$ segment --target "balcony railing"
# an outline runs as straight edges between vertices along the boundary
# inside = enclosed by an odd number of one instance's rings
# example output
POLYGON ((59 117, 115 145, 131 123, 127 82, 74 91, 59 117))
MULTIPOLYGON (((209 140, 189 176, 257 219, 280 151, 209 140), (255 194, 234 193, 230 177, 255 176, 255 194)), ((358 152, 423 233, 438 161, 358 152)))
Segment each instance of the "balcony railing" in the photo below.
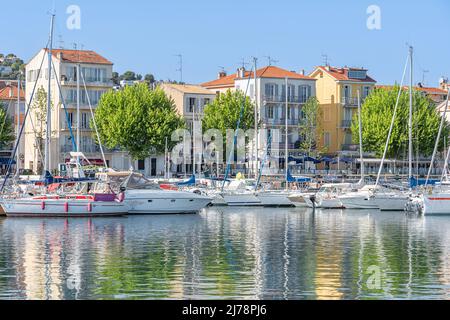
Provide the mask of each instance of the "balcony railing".
MULTIPOLYGON (((91 85, 92 86, 105 86, 112 87, 113 83, 111 79, 101 79, 95 78, 88 77, 84 78, 84 80, 87 86, 91 85)), ((65 75, 61 76, 61 84, 64 85, 76 85, 77 81, 76 79, 72 78, 67 78, 65 75)), ((83 85, 83 80, 81 79, 80 80, 81 85, 83 85)))
MULTIPOLYGON (((87 154, 92 153, 99 153, 101 152, 99 146, 95 145, 81 145, 80 151, 87 154)), ((72 145, 62 145, 61 148, 61 153, 66 153, 75 151, 72 149, 74 149, 72 145)))
POLYGON ((341 124, 341 128, 348 129, 352 127, 352 120, 342 120, 341 124))
MULTIPOLYGON (((357 107, 358 105, 358 98, 356 97, 343 97, 341 102, 344 106, 345 107, 357 107)), ((361 105, 362 105, 367 97, 361 97, 361 105)))
MULTIPOLYGON (((285 103, 286 101, 286 96, 280 95, 263 95, 263 100, 268 103, 285 103)), ((289 103, 302 104, 306 103, 308 99, 308 97, 302 96, 288 96, 288 101, 289 103)))
POLYGON ((353 151, 355 152, 359 150, 359 146, 354 144, 344 144, 341 146, 341 150, 344 151, 353 151))
MULTIPOLYGON (((274 119, 266 118, 262 118, 263 124, 270 125, 275 125, 284 126, 286 123, 285 119, 283 118, 274 119)), ((288 126, 295 126, 299 125, 299 119, 288 119, 288 126)))

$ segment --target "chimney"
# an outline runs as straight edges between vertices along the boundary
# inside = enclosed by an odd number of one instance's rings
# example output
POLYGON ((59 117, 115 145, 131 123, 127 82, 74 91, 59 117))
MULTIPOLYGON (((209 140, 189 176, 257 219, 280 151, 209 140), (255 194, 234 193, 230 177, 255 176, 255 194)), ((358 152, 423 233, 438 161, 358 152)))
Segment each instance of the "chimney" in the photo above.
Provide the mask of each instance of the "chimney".
POLYGON ((237 74, 237 78, 241 78, 241 79, 245 77, 245 71, 246 71, 244 67, 240 67, 239 69, 238 67, 237 74))
POLYGON ((328 71, 330 71, 331 70, 329 65, 326 65, 325 69, 328 71))
POLYGON ((448 78, 446 78, 442 77, 439 82, 439 87, 444 90, 448 90, 450 87, 449 83, 448 78))
POLYGON ((63 52, 60 51, 57 56, 60 61, 64 60, 63 59, 63 52))
POLYGON ((218 78, 219 79, 221 79, 227 76, 227 75, 226 71, 221 71, 220 73, 219 71, 218 78))
POLYGON ((300 73, 301 75, 305 76, 305 69, 302 69, 300 73))

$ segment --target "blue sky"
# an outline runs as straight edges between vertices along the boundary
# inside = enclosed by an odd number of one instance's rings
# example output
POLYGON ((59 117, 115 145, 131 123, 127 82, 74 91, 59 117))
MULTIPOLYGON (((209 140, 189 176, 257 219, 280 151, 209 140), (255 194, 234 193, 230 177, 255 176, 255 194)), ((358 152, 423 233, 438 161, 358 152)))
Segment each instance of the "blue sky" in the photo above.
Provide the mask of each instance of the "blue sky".
MULTIPOLYGON (((323 63, 323 54, 328 54, 331 65, 365 67, 380 84, 389 84, 400 80, 407 51, 407 43, 414 45, 416 53, 415 77, 418 82, 422 80, 423 70, 429 71, 426 75, 426 84, 436 86, 441 75, 450 76, 450 22, 448 18, 450 4, 448 0, 409 1, 403 0, 323 0, 319 1, 301 0, 228 0, 224 1, 208 0, 167 0, 163 1, 143 0, 113 1, 101 0, 57 0, 55 5, 57 17, 55 33, 55 46, 62 38, 65 48, 73 48, 73 43, 82 44, 85 49, 95 50, 114 62, 116 71, 121 72, 132 70, 142 74, 152 73, 159 79, 179 79, 177 54, 183 54, 184 66, 184 81, 192 83, 200 83, 214 79, 222 66, 229 72, 234 72, 244 58, 249 63, 252 56, 259 57, 259 66, 267 64, 267 55, 279 61, 277 65, 286 69, 311 71, 315 66, 323 63), (66 8, 73 3, 81 8, 81 30, 68 30, 66 26, 66 8), (366 26, 368 5, 377 4, 381 10, 381 30, 369 30, 366 26)), ((0 52, 6 53, 13 52, 27 60, 46 44, 49 26, 48 11, 52 8, 53 0, 29 1, 9 3, 11 10, 0 19, 0 52)))

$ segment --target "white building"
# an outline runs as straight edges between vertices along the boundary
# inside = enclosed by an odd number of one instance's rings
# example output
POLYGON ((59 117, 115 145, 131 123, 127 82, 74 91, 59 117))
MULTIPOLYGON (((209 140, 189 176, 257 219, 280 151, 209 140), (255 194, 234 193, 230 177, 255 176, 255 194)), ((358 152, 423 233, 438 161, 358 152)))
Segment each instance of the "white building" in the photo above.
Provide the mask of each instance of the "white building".
MULTIPOLYGON (((195 132, 196 130, 195 139, 195 152, 191 150, 192 160, 194 153, 196 156, 196 171, 199 172, 199 165, 202 161, 201 157, 202 151, 202 134, 201 119, 202 119, 205 106, 213 102, 216 97, 216 94, 207 89, 197 85, 163 83, 158 86, 174 101, 176 107, 177 113, 184 118, 188 129, 191 133, 191 137, 193 138, 194 122, 194 112, 195 114, 195 132)), ((181 165, 171 169, 179 174, 184 172, 191 173, 193 172, 193 160, 191 164, 187 164, 184 169, 181 165)))
MULTIPOLYGON (((79 65, 85 81, 87 90, 84 88, 82 78, 80 80, 80 142, 79 150, 84 153, 93 164, 104 164, 98 146, 93 138, 93 133, 90 126, 91 115, 88 100, 88 96, 93 109, 96 107, 102 94, 112 88, 112 63, 97 53, 92 51, 68 50, 55 49, 52 54, 53 70, 51 81, 51 95, 52 103, 51 122, 52 132, 50 152, 50 164, 51 170, 57 170, 60 164, 66 162, 69 157, 69 153, 74 149, 70 130, 76 135, 77 119, 77 65, 79 65), (67 115, 63 107, 63 99, 66 105, 67 115), (56 79, 60 81, 61 91, 59 88, 56 79)), ((47 92, 48 84, 48 67, 47 51, 43 49, 29 61, 26 67, 26 98, 27 104, 31 99, 33 89, 36 83, 36 91, 41 88, 47 92), (41 72, 39 74, 39 68, 43 60, 41 72)), ((42 162, 38 145, 35 130, 39 131, 41 124, 38 120, 36 109, 32 109, 30 113, 31 121, 25 121, 25 168, 30 169, 37 172, 42 162)), ((107 163, 112 162, 113 153, 109 152, 106 156, 107 163)))
MULTIPOLYGON (((300 156, 297 145, 300 141, 298 130, 302 107, 310 97, 316 96, 316 80, 301 73, 290 71, 274 66, 268 66, 257 70, 256 75, 256 87, 254 73, 241 68, 234 74, 228 76, 223 72, 219 73, 218 79, 202 84, 202 86, 218 94, 231 90, 240 90, 246 93, 252 100, 257 102, 259 114, 259 118, 263 129, 279 129, 280 135, 279 146, 279 150, 272 150, 272 154, 278 155, 280 159, 280 168, 284 168, 285 144, 286 110, 286 82, 287 80, 288 112, 287 116, 288 128, 288 147, 290 156, 300 156)), ((259 150, 265 150, 266 146, 262 144, 263 139, 260 140, 259 150)))

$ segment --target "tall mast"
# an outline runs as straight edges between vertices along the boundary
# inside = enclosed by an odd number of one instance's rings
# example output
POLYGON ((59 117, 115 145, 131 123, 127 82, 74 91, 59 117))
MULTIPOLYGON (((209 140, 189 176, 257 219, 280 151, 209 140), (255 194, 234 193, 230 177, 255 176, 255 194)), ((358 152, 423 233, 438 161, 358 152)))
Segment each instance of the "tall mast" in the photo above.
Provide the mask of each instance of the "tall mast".
MULTIPOLYGON (((18 77, 17 96, 16 116, 16 134, 17 144, 19 144, 20 126, 20 100, 21 80, 21 76, 20 71, 18 77)), ((16 174, 19 175, 19 163, 20 159, 19 152, 17 152, 16 157, 16 174)))
MULTIPOLYGON (((192 128, 193 142, 193 174, 195 177, 196 173, 196 106, 194 103, 193 110, 193 124, 192 128)), ((198 98, 198 106, 200 103, 200 98, 198 98)))
POLYGON ((255 172, 255 176, 257 179, 258 175, 258 166, 259 144, 258 115, 258 94, 257 73, 257 58, 255 57, 253 58, 254 62, 254 99, 255 107, 254 111, 255 133, 255 164, 254 168, 255 172))
POLYGON ((49 43, 49 47, 47 51, 48 55, 48 80, 47 103, 47 109, 46 122, 47 120, 46 131, 45 149, 44 158, 44 176, 46 172, 51 170, 50 148, 51 132, 51 86, 52 64, 53 37, 53 35, 55 14, 53 13, 51 17, 50 36, 49 43))
POLYGON ((409 49, 410 55, 410 85, 409 92, 410 98, 409 119, 409 125, 408 123, 409 131, 409 182, 413 175, 413 145, 412 138, 413 140, 412 129, 413 107, 413 48, 411 45, 409 49))
POLYGON ((285 80, 285 97, 286 101, 285 120, 285 172, 286 190, 288 190, 288 162, 289 158, 288 149, 288 121, 289 105, 288 84, 288 77, 286 77, 285 80))
POLYGON ((358 97, 358 108, 359 128, 359 140, 360 154, 361 174, 361 184, 365 183, 364 182, 365 171, 364 162, 363 150, 362 131, 362 118, 361 101, 360 92, 358 89, 357 93, 358 97))
MULTIPOLYGON (((77 152, 81 152, 80 141, 80 93, 80 64, 78 63, 76 67, 77 81, 77 108, 76 119, 77 123, 76 132, 76 144, 77 152)), ((86 95, 88 94, 86 91, 86 95)), ((77 159, 78 161, 78 156, 77 159)))

